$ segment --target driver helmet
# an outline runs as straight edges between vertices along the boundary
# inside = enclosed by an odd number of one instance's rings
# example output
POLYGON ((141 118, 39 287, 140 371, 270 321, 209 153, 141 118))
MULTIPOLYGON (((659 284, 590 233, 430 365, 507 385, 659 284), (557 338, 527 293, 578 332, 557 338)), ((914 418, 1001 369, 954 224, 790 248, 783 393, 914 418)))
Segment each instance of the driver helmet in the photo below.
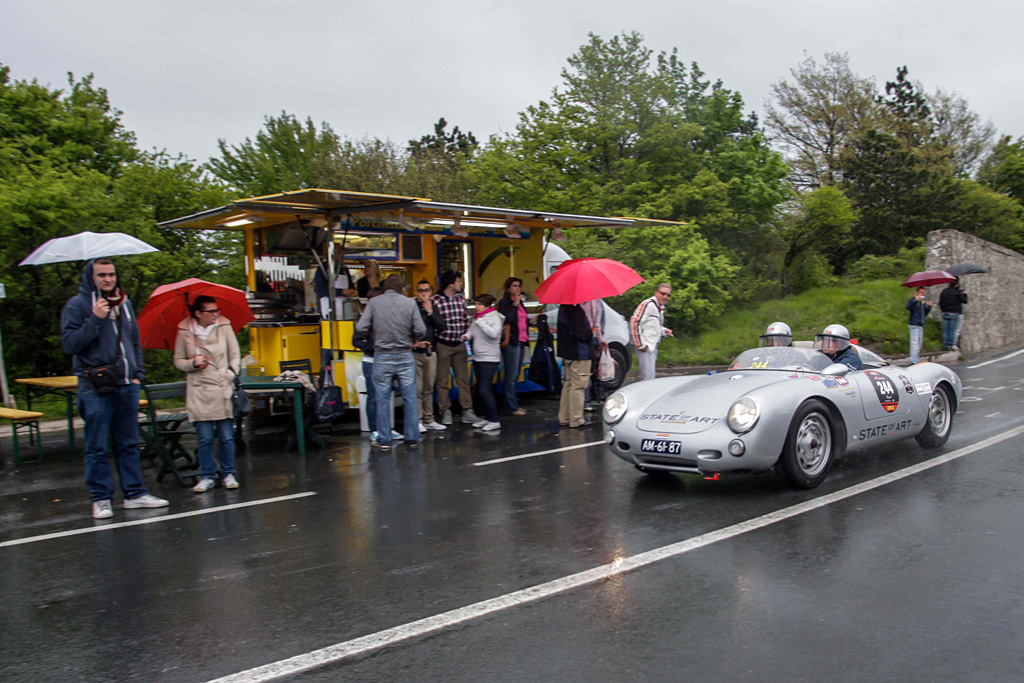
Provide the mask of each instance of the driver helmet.
POLYGON ((845 326, 838 324, 831 324, 815 337, 815 347, 827 353, 834 354, 846 349, 850 346, 851 335, 845 326))
POLYGON ((773 322, 767 328, 764 334, 760 336, 759 347, 770 347, 791 346, 792 342, 792 334, 791 329, 785 322, 773 322))

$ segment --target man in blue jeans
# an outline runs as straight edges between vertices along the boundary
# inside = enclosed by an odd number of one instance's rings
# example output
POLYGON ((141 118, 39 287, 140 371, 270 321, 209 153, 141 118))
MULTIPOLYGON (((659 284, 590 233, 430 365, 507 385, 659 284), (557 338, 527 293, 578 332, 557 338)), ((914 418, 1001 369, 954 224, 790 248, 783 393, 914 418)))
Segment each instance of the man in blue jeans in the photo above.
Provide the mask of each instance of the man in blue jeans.
POLYGON ((142 481, 138 443, 138 416, 140 384, 144 378, 142 350, 134 311, 123 290, 119 287, 115 267, 108 258, 88 262, 83 273, 78 293, 67 302, 61 316, 62 345, 66 353, 73 354, 73 374, 78 377, 78 409, 85 422, 85 447, 86 484, 91 496, 93 518, 100 519, 112 518, 113 478, 108 456, 108 436, 113 438, 114 456, 126 509, 166 507, 169 501, 150 495, 142 481), (108 368, 109 380, 95 379, 97 368, 108 368))
POLYGON ((968 295, 959 289, 959 280, 954 280, 940 293, 939 304, 943 320, 943 345, 946 350, 958 350, 957 343, 958 332, 962 318, 962 307, 968 300, 968 295))
POLYGON ((389 451, 391 447, 391 422, 389 408, 393 379, 398 379, 403 401, 404 425, 403 435, 406 445, 412 449, 418 446, 420 437, 415 362, 412 349, 415 342, 426 338, 426 329, 415 300, 403 295, 404 283, 400 275, 393 273, 382 282, 385 293, 370 300, 355 327, 355 333, 371 333, 374 340, 373 382, 375 386, 377 409, 376 413, 378 437, 371 446, 376 450, 389 451))
POLYGON ((915 364, 920 361, 920 353, 923 342, 923 328, 926 318, 932 307, 932 303, 925 300, 926 287, 918 287, 915 296, 908 300, 906 307, 908 311, 908 326, 910 342, 910 363, 915 364))

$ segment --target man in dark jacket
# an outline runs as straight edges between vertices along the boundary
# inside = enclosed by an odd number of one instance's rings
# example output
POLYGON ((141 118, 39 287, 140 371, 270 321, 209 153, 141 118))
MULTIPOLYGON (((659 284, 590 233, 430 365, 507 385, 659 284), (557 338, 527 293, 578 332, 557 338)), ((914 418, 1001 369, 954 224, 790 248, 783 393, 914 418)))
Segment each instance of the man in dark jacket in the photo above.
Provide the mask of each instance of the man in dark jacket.
POLYGON ((113 437, 115 458, 126 509, 165 507, 169 502, 149 494, 143 483, 139 460, 138 434, 138 416, 140 384, 144 379, 143 359, 138 327, 133 309, 123 290, 119 287, 115 267, 108 258, 88 262, 83 273, 78 294, 67 301, 61 316, 62 345, 65 352, 73 355, 73 374, 78 377, 78 411, 85 421, 85 447, 86 484, 91 496, 93 517, 99 519, 112 518, 113 478, 108 456, 108 435, 113 437), (97 368, 107 368, 108 380, 95 378, 97 368))
POLYGON ((558 324, 557 355, 563 359, 564 378, 559 409, 559 421, 561 425, 575 428, 592 424, 585 419, 584 411, 586 390, 591 372, 593 353, 592 343, 593 332, 583 309, 580 305, 560 305, 558 315, 558 324))
POLYGON ((943 347, 948 350, 957 350, 958 335, 963 315, 962 305, 968 302, 968 295, 960 289, 958 280, 954 280, 940 293, 939 304, 943 320, 943 347))
POLYGON ((436 379, 437 357, 434 353, 436 335, 446 329, 446 324, 439 310, 433 306, 431 299, 433 292, 432 286, 425 278, 417 284, 416 301, 427 332, 425 338, 413 344, 414 357, 416 363, 417 393, 419 398, 420 430, 446 430, 445 426, 435 421, 433 410, 433 392, 436 379))
POLYGON ((926 287, 919 287, 914 296, 906 303, 906 308, 909 312, 908 323, 910 342, 910 363, 915 364, 920 361, 920 353, 923 342, 923 328, 926 318, 932 307, 932 303, 925 300, 926 287))

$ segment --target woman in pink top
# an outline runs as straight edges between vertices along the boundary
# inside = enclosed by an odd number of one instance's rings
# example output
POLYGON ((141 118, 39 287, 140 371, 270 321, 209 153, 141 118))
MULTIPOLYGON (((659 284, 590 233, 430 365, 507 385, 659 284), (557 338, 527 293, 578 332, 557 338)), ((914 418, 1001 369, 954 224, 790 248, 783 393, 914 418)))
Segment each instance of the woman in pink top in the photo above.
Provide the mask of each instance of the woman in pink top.
POLYGON ((525 415, 526 411, 518 405, 517 386, 520 371, 529 340, 527 313, 523 304, 525 298, 522 294, 522 280, 516 277, 510 277, 504 283, 504 295, 498 304, 497 309, 504 317, 504 324, 509 326, 509 343, 502 348, 502 357, 504 368, 503 393, 504 397, 504 412, 514 415, 525 415))

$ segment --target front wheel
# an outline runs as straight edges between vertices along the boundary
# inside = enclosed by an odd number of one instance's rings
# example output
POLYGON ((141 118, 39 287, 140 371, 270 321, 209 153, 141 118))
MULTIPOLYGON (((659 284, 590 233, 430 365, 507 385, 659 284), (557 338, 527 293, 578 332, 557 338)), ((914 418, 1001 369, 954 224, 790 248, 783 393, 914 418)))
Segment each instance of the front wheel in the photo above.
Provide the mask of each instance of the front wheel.
POLYGON ((933 449, 941 447, 948 441, 951 431, 953 417, 952 402, 948 388, 944 385, 939 385, 933 390, 927 413, 924 428, 915 438, 919 445, 926 449, 933 449))
POLYGON ((829 410, 822 402, 813 399, 802 404, 795 414, 780 458, 776 465, 776 470, 785 483, 794 488, 809 489, 817 487, 825 478, 834 460, 837 448, 836 433, 829 410))

